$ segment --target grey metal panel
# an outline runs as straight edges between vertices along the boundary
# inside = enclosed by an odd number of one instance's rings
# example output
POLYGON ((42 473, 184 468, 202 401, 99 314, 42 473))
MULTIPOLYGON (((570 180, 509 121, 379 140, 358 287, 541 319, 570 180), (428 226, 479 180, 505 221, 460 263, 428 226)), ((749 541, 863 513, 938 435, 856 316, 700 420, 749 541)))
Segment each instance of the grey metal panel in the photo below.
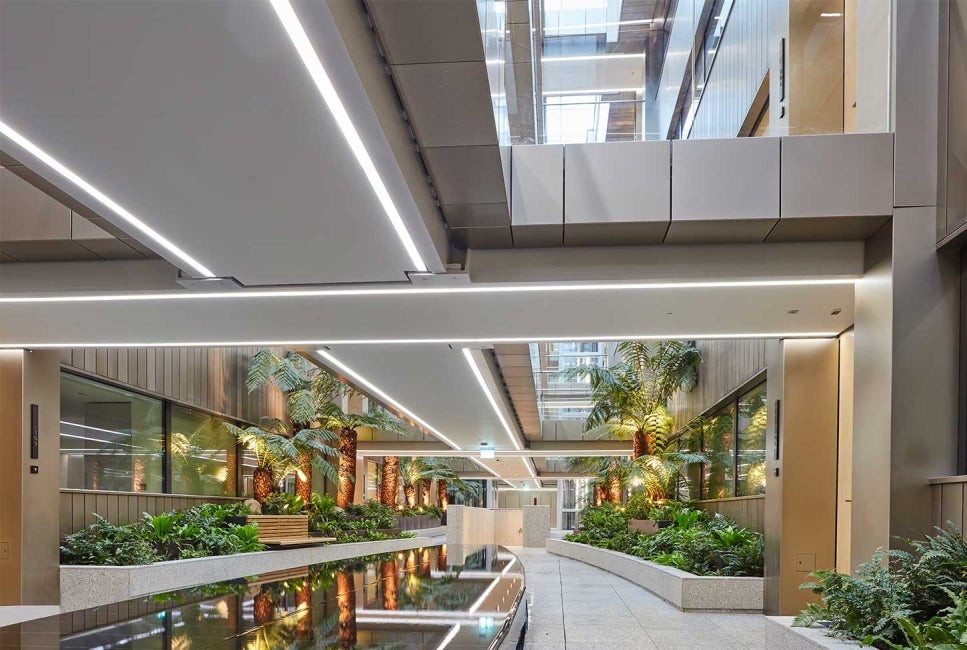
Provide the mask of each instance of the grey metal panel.
POLYGON ((864 216, 893 214, 893 133, 878 134, 848 134, 783 137, 782 144, 781 217, 864 216))
POLYGON ((128 260, 143 259, 144 256, 130 246, 124 241, 112 238, 102 238, 100 239, 84 239, 77 241, 77 243, 105 260, 128 260))
POLYGON ((889 220, 890 216, 869 216, 865 217, 804 217, 800 218, 790 217, 780 219, 766 239, 770 242, 823 241, 863 240, 875 232, 889 220))
POLYGON ((450 228, 451 235, 454 245, 460 248, 508 248, 513 245, 513 241, 510 227, 505 225, 500 227, 484 227, 450 228))
POLYGON ((516 242, 516 226, 558 226, 559 232, 563 229, 564 213, 564 145, 523 145, 512 148, 511 183, 511 221, 515 229, 516 242))
POLYGON ((24 180, 4 166, 0 171, 0 239, 7 241, 46 240, 61 240, 70 239, 71 225, 71 211, 64 205, 24 180))
POLYGON ((671 217, 671 143, 657 142, 624 142, 566 145, 564 150, 566 175, 564 199, 564 220, 567 225, 585 223, 668 222, 671 217))
POLYGON ((442 203, 454 204, 500 203, 506 200, 499 148, 495 146, 446 147, 430 148, 424 149, 424 154, 429 170, 432 174, 442 203))
POLYGON ((559 247, 563 245, 563 225, 552 224, 554 225, 516 225, 512 226, 514 245, 515 248, 526 248, 559 247))
POLYGON ((475 0, 367 0, 367 7, 380 38, 385 56, 391 64, 483 60, 484 55, 476 4, 475 0))
POLYGON ((776 220, 779 216, 779 182, 780 140, 775 138, 743 138, 723 140, 677 140, 672 143, 672 231, 676 221, 699 220, 776 220))
POLYGON ((15 241, 11 242, 5 241, 0 242, 0 252, 22 262, 78 261, 100 259, 97 255, 79 244, 69 240, 42 240, 38 241, 15 241))
POLYGON ((669 221, 641 221, 643 222, 601 223, 565 223, 564 230, 564 246, 609 246, 655 244, 660 244, 664 239, 669 226, 669 221))
POLYGON ((420 142, 425 147, 483 145, 497 145, 497 135, 485 63, 479 62, 433 63, 413 65, 395 66, 393 71, 412 124, 420 142))
POLYGON ((766 219, 694 220, 673 220, 669 226, 664 240, 664 244, 701 244, 742 243, 763 242, 779 219, 773 217, 766 219))
POLYGON ((510 217, 507 203, 490 203, 488 204, 442 204, 441 207, 448 223, 453 228, 494 227, 501 226, 508 227, 510 223, 510 217))

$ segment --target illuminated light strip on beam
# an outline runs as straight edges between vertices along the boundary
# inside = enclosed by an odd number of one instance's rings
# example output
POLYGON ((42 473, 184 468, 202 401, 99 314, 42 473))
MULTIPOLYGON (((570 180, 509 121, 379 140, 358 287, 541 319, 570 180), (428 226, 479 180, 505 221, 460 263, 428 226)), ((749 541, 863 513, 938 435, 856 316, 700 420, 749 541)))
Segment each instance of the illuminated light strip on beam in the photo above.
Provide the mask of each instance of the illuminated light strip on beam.
POLYGON ((633 59, 645 59, 644 52, 635 54, 600 54, 572 56, 546 57, 541 57, 541 63, 554 62, 576 62, 585 61, 608 60, 633 59))
POLYGON ((317 350, 315 353, 362 385, 386 403, 394 407, 411 418, 438 438, 458 450, 462 449, 459 445, 430 425, 394 398, 390 396, 367 379, 325 350, 317 350))
POLYGON ((662 23, 663 19, 658 18, 654 19, 640 19, 621 21, 611 21, 595 23, 587 23, 582 25, 566 26, 545 26, 543 31, 548 32, 554 31, 556 32, 565 31, 585 31, 588 29, 594 29, 604 27, 642 25, 656 23, 662 23))
POLYGON ((415 270, 425 273, 428 269, 392 198, 389 193, 346 108, 328 75, 299 18, 289 0, 270 0, 271 4, 348 145, 355 157, 395 231, 410 258, 415 270))
POLYGON ((610 94, 629 92, 642 92, 645 90, 641 87, 629 87, 625 88, 574 89, 570 90, 545 91, 541 92, 544 97, 553 96, 580 95, 587 95, 610 94))
MULTIPOLYGON (((516 433, 507 420, 499 406, 495 397, 489 387, 470 349, 464 347, 462 352, 484 394, 485 394, 493 410, 496 414, 501 424, 516 450, 522 450, 523 447, 518 440, 516 433)), ((526 460, 525 463, 530 471, 530 463, 526 460)))
POLYGON ((178 341, 158 342, 68 342, 46 343, 24 342, 0 343, 0 349, 37 349, 142 347, 147 348, 170 347, 240 347, 285 346, 307 347, 335 345, 392 345, 445 344, 459 345, 478 344, 561 342, 601 341, 698 340, 720 339, 737 340, 770 338, 775 339, 806 338, 836 338, 841 331, 820 332, 722 333, 672 333, 656 335, 578 335, 555 337, 528 336, 524 337, 418 339, 341 339, 319 340, 178 341))
POLYGON ((215 277, 214 273, 193 257, 144 222, 75 172, 56 159, 50 154, 6 123, 0 120, 0 134, 4 135, 97 201, 102 204, 122 219, 187 265, 201 276, 210 278, 215 277))
POLYGON ((0 303, 53 303, 206 300, 224 299, 228 300, 298 298, 326 298, 380 296, 406 297, 423 295, 533 293, 660 290, 750 288, 847 285, 854 285, 858 278, 809 278, 805 279, 672 282, 638 282, 616 283, 532 284, 481 285, 450 287, 321 288, 317 289, 243 290, 216 292, 192 292, 188 291, 148 293, 35 296, 0 295, 0 303))

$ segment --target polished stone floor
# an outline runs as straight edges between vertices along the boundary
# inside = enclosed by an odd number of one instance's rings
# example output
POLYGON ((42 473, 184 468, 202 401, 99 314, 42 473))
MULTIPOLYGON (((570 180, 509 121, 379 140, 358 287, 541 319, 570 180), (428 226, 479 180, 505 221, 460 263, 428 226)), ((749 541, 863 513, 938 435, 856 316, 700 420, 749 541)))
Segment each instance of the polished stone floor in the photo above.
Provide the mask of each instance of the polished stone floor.
POLYGON ((524 564, 527 595, 531 616, 526 648, 534 650, 601 650, 611 648, 623 650, 681 650, 699 648, 710 650, 764 649, 764 617, 760 615, 711 613, 684 613, 639 587, 617 576, 583 563, 549 554, 541 549, 512 548, 524 564))

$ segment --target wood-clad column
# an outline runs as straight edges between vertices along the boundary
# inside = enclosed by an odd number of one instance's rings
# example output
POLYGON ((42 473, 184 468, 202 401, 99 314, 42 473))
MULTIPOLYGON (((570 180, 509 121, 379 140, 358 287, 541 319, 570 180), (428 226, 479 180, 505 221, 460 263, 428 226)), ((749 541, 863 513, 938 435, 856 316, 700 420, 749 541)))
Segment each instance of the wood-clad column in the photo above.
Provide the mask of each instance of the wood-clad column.
POLYGON ((59 603, 59 462, 59 420, 60 414, 59 351, 0 350, 0 605, 55 605, 59 603), (31 459, 31 404, 38 405, 38 458, 31 459))

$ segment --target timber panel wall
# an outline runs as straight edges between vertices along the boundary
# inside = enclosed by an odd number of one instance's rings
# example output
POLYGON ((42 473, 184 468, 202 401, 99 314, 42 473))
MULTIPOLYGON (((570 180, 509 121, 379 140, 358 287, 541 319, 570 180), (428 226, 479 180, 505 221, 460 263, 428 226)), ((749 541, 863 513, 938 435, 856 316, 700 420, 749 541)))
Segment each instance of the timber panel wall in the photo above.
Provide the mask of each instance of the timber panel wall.
POLYGON ((764 495, 741 497, 695 502, 697 506, 705 511, 721 513, 736 521, 739 526, 751 529, 764 534, 764 495))
POLYGON ((95 522, 94 512, 98 514, 114 524, 124 524, 140 520, 144 513, 155 515, 178 509, 183 509, 206 503, 228 503, 245 500, 242 498, 118 492, 60 489, 60 533, 61 537, 82 529, 95 522))
POLYGON ((703 361, 699 369, 699 381, 694 390, 685 393, 679 392, 671 399, 670 412, 675 418, 677 427, 682 427, 738 389, 766 368, 766 339, 751 339, 749 340, 714 340, 700 341, 696 344, 703 354, 703 361))
POLYGON ((248 394, 244 382, 250 357, 260 348, 183 348, 80 348, 63 350, 61 360, 62 365, 146 392, 235 418, 255 422, 262 416, 283 417, 285 412, 284 398, 278 390, 271 388, 248 394))
POLYGON ((967 534, 964 533, 967 522, 967 476, 962 475, 931 480, 932 510, 932 524, 936 527, 944 527, 950 522, 961 531, 963 537, 967 540, 967 534))

